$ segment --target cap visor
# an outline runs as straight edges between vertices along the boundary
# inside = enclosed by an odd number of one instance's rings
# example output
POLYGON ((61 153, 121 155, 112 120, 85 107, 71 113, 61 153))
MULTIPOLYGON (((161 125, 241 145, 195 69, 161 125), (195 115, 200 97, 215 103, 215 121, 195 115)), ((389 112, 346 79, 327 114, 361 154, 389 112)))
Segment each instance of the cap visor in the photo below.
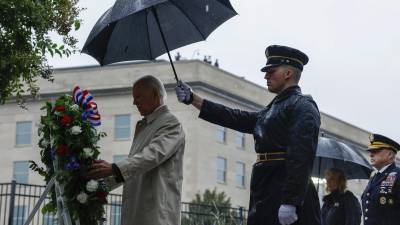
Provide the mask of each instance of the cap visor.
POLYGON ((267 64, 266 66, 261 69, 261 72, 266 72, 270 69, 281 65, 282 64, 267 64))

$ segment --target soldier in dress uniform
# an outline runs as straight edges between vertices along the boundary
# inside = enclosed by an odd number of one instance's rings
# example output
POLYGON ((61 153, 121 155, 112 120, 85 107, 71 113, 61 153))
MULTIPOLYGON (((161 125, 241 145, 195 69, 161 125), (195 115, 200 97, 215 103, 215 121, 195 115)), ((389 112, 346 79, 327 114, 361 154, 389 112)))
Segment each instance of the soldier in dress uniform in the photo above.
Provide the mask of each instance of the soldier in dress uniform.
POLYGON ((189 85, 182 82, 176 87, 176 93, 179 101, 188 104, 192 104, 201 111, 199 117, 207 121, 245 133, 253 134, 255 142, 255 150, 257 154, 257 160, 253 166, 250 190, 250 200, 247 225, 286 225, 290 224, 305 225, 320 225, 320 209, 318 196, 310 176, 316 152, 320 122, 320 115, 317 105, 310 96, 303 95, 298 84, 304 66, 308 61, 307 55, 296 49, 284 46, 273 45, 266 48, 265 54, 267 58, 267 63, 261 70, 265 75, 269 92, 278 94, 265 108, 257 112, 250 112, 237 109, 232 109, 223 105, 204 99, 192 91, 189 85))
POLYGON ((370 144, 368 149, 370 158, 370 163, 377 171, 371 178, 362 196, 362 203, 364 219, 364 225, 400 225, 400 169, 395 164, 396 152, 400 150, 400 145, 394 141, 382 135, 376 134, 371 134, 370 139, 370 144))

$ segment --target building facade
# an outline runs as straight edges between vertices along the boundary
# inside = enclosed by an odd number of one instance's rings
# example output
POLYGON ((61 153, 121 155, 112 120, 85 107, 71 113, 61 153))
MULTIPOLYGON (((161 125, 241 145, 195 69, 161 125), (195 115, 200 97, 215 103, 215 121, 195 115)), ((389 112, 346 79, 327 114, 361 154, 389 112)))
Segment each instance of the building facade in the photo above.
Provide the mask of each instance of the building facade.
MULTIPOLYGON (((187 106, 178 102, 174 93, 175 81, 170 66, 168 62, 116 64, 104 67, 95 66, 61 69, 56 70, 54 76, 54 83, 40 81, 40 96, 36 99, 27 101, 28 110, 22 109, 12 101, 0 107, 0 135, 1 151, 0 164, 2 172, 0 176, 0 182, 10 182, 13 178, 22 183, 43 184, 42 178, 33 172, 29 170, 28 161, 33 160, 40 163, 37 131, 39 120, 43 113, 40 109, 44 102, 55 100, 59 95, 72 92, 72 88, 76 85, 91 92, 95 101, 98 105, 102 120, 102 124, 99 129, 108 135, 100 141, 101 153, 100 158, 111 162, 119 160, 128 154, 132 140, 134 126, 141 117, 132 102, 131 89, 132 83, 141 76, 148 75, 154 75, 161 79, 165 85, 168 94, 167 103, 172 112, 179 118, 183 125, 186 135, 186 145, 184 157, 184 176, 182 201, 189 202, 194 198, 197 193, 202 193, 206 189, 215 189, 225 192, 231 199, 232 206, 239 206, 247 208, 249 199, 249 190, 251 171, 256 158, 253 139, 251 134, 245 134, 221 127, 204 121, 198 118, 198 110, 191 106, 187 106)), ((180 61, 175 63, 179 78, 186 82, 198 93, 208 99, 232 107, 250 111, 256 111, 261 109, 275 97, 263 87, 248 81, 242 78, 200 61, 180 61)), ((322 121, 321 130, 327 136, 335 138, 361 149, 367 145, 369 132, 337 119, 329 115, 321 113, 322 121)), ((356 180, 351 183, 352 188, 358 196, 365 185, 365 181, 356 180)), ((324 194, 322 186, 319 191, 324 194)))

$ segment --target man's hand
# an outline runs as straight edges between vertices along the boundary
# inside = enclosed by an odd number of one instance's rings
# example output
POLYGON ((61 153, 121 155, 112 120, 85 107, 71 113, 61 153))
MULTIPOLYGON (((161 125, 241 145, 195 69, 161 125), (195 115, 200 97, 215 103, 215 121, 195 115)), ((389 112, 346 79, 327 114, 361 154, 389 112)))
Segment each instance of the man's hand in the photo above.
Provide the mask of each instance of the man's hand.
POLYGON ((285 225, 289 225, 297 221, 298 218, 296 212, 296 207, 292 205, 281 205, 278 212, 278 216, 280 224, 285 225))
POLYGON ((95 179, 104 178, 113 175, 112 164, 109 163, 103 160, 94 160, 94 162, 87 172, 83 175, 85 178, 90 179, 95 179))
POLYGON ((180 80, 175 88, 176 94, 179 102, 180 102, 184 103, 188 105, 192 103, 193 101, 193 95, 192 90, 189 85, 188 85, 180 80))

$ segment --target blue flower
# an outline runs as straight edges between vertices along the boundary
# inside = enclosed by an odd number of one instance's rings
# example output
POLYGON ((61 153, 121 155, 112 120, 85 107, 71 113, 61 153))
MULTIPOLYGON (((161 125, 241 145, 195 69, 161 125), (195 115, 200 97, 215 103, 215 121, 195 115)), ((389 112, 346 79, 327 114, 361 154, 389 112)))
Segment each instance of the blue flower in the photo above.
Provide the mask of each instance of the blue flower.
POLYGON ((76 159, 75 157, 71 156, 68 163, 65 165, 65 169, 68 170, 74 170, 79 169, 80 165, 76 159))
POLYGON ((51 152, 50 150, 52 160, 56 160, 55 159, 56 152, 55 149, 51 149, 51 152))

